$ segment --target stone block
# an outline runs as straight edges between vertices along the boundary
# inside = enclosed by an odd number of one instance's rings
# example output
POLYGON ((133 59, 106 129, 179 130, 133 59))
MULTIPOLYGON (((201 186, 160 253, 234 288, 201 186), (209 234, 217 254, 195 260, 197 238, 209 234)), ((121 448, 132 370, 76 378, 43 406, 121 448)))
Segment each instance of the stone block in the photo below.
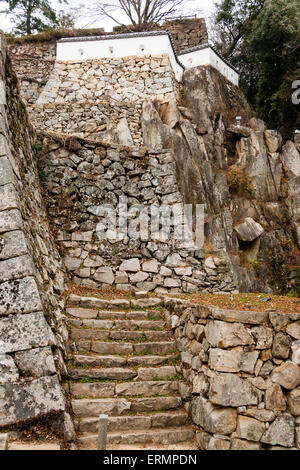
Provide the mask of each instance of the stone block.
POLYGON ((0 236, 0 243, 1 247, 0 256, 0 260, 3 260, 24 255, 28 252, 27 247, 23 231, 14 231, 12 232, 8 232, 0 236))
POLYGON ((130 259, 123 261, 119 268, 119 271, 133 272, 137 272, 140 271, 140 262, 138 258, 134 258, 130 259))
POLYGON ((142 270, 149 273, 158 273, 159 271, 159 265, 157 260, 156 259, 152 259, 152 260, 147 261, 142 264, 142 270))
POLYGON ((212 346, 220 348, 224 348, 242 345, 250 345, 254 343, 253 337, 251 336, 250 332, 244 325, 237 323, 230 323, 219 321, 210 321, 205 328, 206 338, 207 340, 212 346))
POLYGON ((0 234, 3 233, 16 230, 22 229, 23 225, 23 223, 20 211, 17 209, 13 209, 11 210, 3 211, 1 212, 0 225, 0 234))
POLYGON ((113 284, 115 279, 114 274, 111 268, 109 267, 99 267, 93 277, 96 280, 99 282, 111 285, 113 284))
POLYGON ((56 370, 53 355, 51 350, 48 346, 47 348, 39 348, 21 352, 16 353, 14 357, 15 362, 19 370, 23 376, 39 378, 45 376, 56 374, 56 370))
POLYGON ((0 434, 0 450, 8 450, 8 433, 3 433, 5 434, 0 434))
POLYGON ((202 427, 206 431, 210 433, 215 433, 224 435, 228 435, 235 431, 237 422, 237 410, 230 408, 218 408, 213 406, 209 401, 202 397, 198 397, 193 399, 192 404, 192 419, 194 423, 202 427))
POLYGON ((33 276, 33 265, 31 257, 27 255, 22 256, 0 261, 0 276, 1 282, 18 279, 27 276, 33 276))
POLYGON ((255 339, 256 343, 256 349, 264 350, 267 349, 272 348, 273 338, 273 330, 270 328, 263 326, 259 326, 251 329, 251 332, 255 339))
POLYGON ((222 406, 235 407, 251 405, 257 405, 259 400, 258 393, 256 389, 252 386, 250 382, 231 373, 225 374, 219 373, 221 374, 214 374, 211 380, 209 392, 209 398, 212 403, 222 406))
POLYGON ((293 338, 297 340, 300 340, 300 324, 296 322, 294 323, 289 324, 286 330, 286 333, 290 335, 293 338))
POLYGON ((288 390, 291 390, 297 387, 300 383, 300 367, 296 364, 290 361, 287 361, 278 367, 273 370, 272 375, 272 381, 279 384, 284 388, 288 390))
POLYGON ((283 393, 281 388, 279 384, 271 383, 269 383, 267 389, 265 393, 265 406, 267 410, 282 411, 286 410, 286 401, 283 393))
POLYGON ((0 353, 0 384, 3 383, 12 383, 18 381, 19 377, 19 373, 15 363, 12 357, 7 355, 3 354, 0 353))
POLYGON ((15 209, 19 208, 19 201, 17 195, 17 193, 13 185, 14 184, 7 184, 3 186, 0 186, 0 211, 15 209))
POLYGON ((285 447, 293 447, 294 443, 295 426, 293 418, 289 414, 284 414, 276 418, 276 419, 265 432, 261 438, 261 442, 266 444, 273 445, 279 445, 285 447))
POLYGON ((228 351, 221 349, 211 349, 209 353, 209 364, 210 368, 220 372, 247 372, 253 374, 257 360, 259 355, 258 351, 248 353, 241 351, 234 350, 228 351))
POLYGON ((288 359, 292 342, 291 338, 287 335, 280 332, 275 335, 273 343, 272 352, 272 353, 275 358, 282 359, 288 359))
POLYGON ((19 315, 19 314, 10 316, 0 320, 0 353, 10 353, 19 351, 23 351, 28 349, 48 346, 54 344, 54 338, 50 328, 47 323, 42 312, 34 312, 34 313, 19 315))
POLYGON ((300 391, 299 389, 295 389, 287 393, 287 401, 289 410, 292 415, 297 417, 300 416, 300 391))
POLYGON ((236 433, 237 437, 250 441, 259 442, 265 430, 265 424, 255 419, 243 416, 238 416, 236 433))
POLYGON ((28 383, 6 384, 0 386, 0 426, 6 426, 23 422, 30 420, 55 412, 65 411, 65 404, 60 385, 56 375, 51 377, 43 377, 28 383))
POLYGON ((34 277, 25 277, 25 278, 12 281, 4 282, 0 284, 0 316, 7 315, 14 313, 27 313, 42 310, 42 306, 40 297, 34 277))
POLYGON ((212 317, 219 320, 223 320, 227 322, 234 323, 234 322, 250 324, 263 324, 267 323, 268 319, 268 312, 241 311, 235 310, 227 310, 221 309, 217 307, 211 307, 211 313, 212 317))

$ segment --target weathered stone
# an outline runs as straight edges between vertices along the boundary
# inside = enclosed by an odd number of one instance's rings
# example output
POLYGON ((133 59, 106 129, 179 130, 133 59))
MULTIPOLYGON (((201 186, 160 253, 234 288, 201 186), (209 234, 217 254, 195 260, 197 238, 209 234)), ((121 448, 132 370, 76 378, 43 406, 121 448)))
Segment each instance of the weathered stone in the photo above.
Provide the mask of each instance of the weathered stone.
POLYGON ((14 361, 12 357, 9 356, 4 354, 0 354, 0 384, 3 383, 11 383, 16 382, 19 378, 19 373, 14 361))
POLYGON ((0 426, 6 426, 19 423, 42 416, 46 415, 52 412, 64 411, 65 407, 64 399, 62 395, 61 389, 56 375, 51 377, 43 377, 28 383, 20 383, 0 385, 0 426))
POLYGON ((209 393, 209 397, 212 403, 222 406, 227 406, 236 407, 248 405, 258 405, 258 394, 256 390, 249 381, 242 379, 236 375, 227 373, 229 374, 215 374, 211 380, 209 393))
POLYGON ((224 348, 241 345, 249 345, 254 343, 253 338, 248 329, 244 325, 237 323, 232 324, 220 321, 210 321, 206 327, 205 326, 206 338, 207 340, 212 346, 220 348, 224 348))
POLYGON ((295 389, 287 393, 287 400, 288 406, 290 413, 294 416, 300 416, 300 391, 299 389, 295 389))
POLYGON ((274 421, 275 417, 275 413, 273 411, 262 409, 252 408, 248 408, 242 413, 245 415, 256 419, 263 422, 270 422, 274 421))
POLYGON ((265 406, 267 410, 282 411, 286 410, 286 401, 281 388, 279 384, 270 383, 265 393, 265 406))
POLYGON ((70 383, 70 391, 73 397, 78 397, 78 396, 94 398, 103 397, 103 398, 114 397, 115 393, 115 383, 100 383, 96 382, 94 383, 70 383))
POLYGON ((21 256, 26 254, 28 250, 26 244, 24 235, 22 231, 18 230, 19 231, 8 232, 0 236, 1 249, 0 252, 0 259, 7 259, 21 256))
POLYGON ((294 339, 299 340, 300 340, 300 324, 298 323, 292 323, 289 325, 288 326, 286 330, 286 333, 293 337, 294 339))
POLYGON ((42 310, 42 305, 36 283, 33 277, 24 277, 26 278, 15 280, 12 282, 5 282, 0 285, 0 316, 6 316, 13 313, 25 313, 42 310))
POLYGON ((146 299, 136 299, 131 300, 131 303, 132 307, 145 307, 145 308, 149 307, 153 307, 161 305, 162 303, 161 299, 153 298, 148 298, 146 299))
POLYGON ((99 282, 111 285, 113 284, 115 279, 112 269, 109 267, 99 267, 93 277, 96 280, 99 282))
POLYGON ((300 365, 300 340, 298 340, 294 342, 291 347, 292 351, 292 360, 295 364, 300 365))
POLYGON ((185 351, 181 352, 181 361, 184 366, 190 367, 191 365, 192 360, 192 356, 190 352, 188 351, 185 351))
POLYGON ((256 442, 260 440, 265 430, 265 425, 261 422, 255 419, 243 416, 238 416, 237 423, 236 433, 238 438, 249 440, 247 441, 252 441, 256 442))
POLYGON ((291 344, 291 340, 290 337, 280 332, 275 335, 275 337, 273 343, 272 352, 273 356, 280 359, 288 359, 290 351, 291 344))
POLYGON ((16 315, 0 320, 0 353, 9 353, 28 349, 48 346, 54 343, 54 337, 41 312, 35 312, 35 313, 20 315, 16 315))
POLYGON ((254 450, 261 450, 261 446, 259 443, 255 442, 248 442, 250 441, 234 438, 232 441, 231 450, 243 450, 247 451, 254 450))
POLYGON ((211 368, 217 371, 222 372, 243 372, 254 373, 255 365, 259 355, 258 351, 247 353, 240 351, 234 350, 228 351, 220 349, 211 349, 209 356, 209 364, 211 368))
POLYGON ((251 332, 254 337, 256 341, 256 349, 262 349, 262 350, 271 348, 272 347, 273 339, 273 330, 270 328, 263 326, 258 326, 260 327, 255 327, 251 329, 251 332))
POLYGON ((212 317, 216 319, 221 320, 232 323, 236 322, 254 324, 262 324, 267 323, 268 319, 268 312, 241 311, 233 310, 224 310, 216 307, 212 307, 211 310, 212 317))
POLYGON ((264 133, 265 138, 268 149, 270 153, 275 153, 281 149, 282 143, 282 137, 280 133, 278 131, 274 130, 265 130, 264 133))
POLYGON ((211 403, 202 397, 199 397, 192 400, 192 418, 194 423, 202 427, 206 431, 210 433, 216 433, 221 434, 228 435, 235 431, 236 427, 237 419, 237 410, 230 408, 218 408, 214 407, 211 403))
POLYGON ((236 231, 238 238, 242 241, 252 242, 256 239, 261 236, 264 231, 263 227, 258 223, 254 221, 251 217, 247 217, 244 222, 234 227, 235 232, 236 231))
POLYGON ((140 262, 138 258, 134 258, 126 260, 120 265, 119 270, 121 271, 132 272, 136 272, 140 271, 140 262))
POLYGON ((159 271, 159 265, 156 259, 151 260, 147 261, 142 264, 142 270, 149 273, 158 273, 159 271))
POLYGON ((196 395, 204 395, 208 392, 209 388, 209 383, 204 374, 196 374, 193 380, 193 386, 192 393, 196 395))
POLYGON ((300 383, 300 367, 291 361, 287 361, 278 367, 273 370, 272 377, 272 381, 279 384, 286 389, 291 390, 297 387, 300 383))
POLYGON ((0 450, 8 450, 8 433, 4 433, 6 434, 0 434, 0 450))
POLYGON ((27 351, 19 352, 15 354, 14 359, 23 377, 24 376, 35 377, 37 378, 49 375, 52 375, 56 373, 56 370, 53 357, 52 352, 50 348, 40 348, 38 349, 34 349, 27 351))
POLYGON ((284 447, 292 447, 294 444, 294 437, 295 427, 294 422, 291 416, 286 414, 283 414, 277 418, 270 426, 263 435, 261 439, 261 442, 272 445, 280 445, 284 447))
POLYGON ((271 312, 269 315, 269 318, 272 325, 275 331, 278 332, 284 328, 289 322, 289 319, 287 315, 276 313, 271 312))
POLYGON ((165 379, 176 375, 176 370, 174 366, 163 366, 165 367, 153 368, 148 367, 146 368, 139 368, 138 371, 138 379, 148 381, 146 380, 151 380, 155 377, 156 378, 165 379))
POLYGON ((100 414, 107 414, 110 416, 116 416, 121 415, 127 411, 131 410, 131 404, 128 400, 121 398, 117 399, 86 399, 72 400, 72 406, 75 416, 80 418, 89 417, 99 417, 100 414))

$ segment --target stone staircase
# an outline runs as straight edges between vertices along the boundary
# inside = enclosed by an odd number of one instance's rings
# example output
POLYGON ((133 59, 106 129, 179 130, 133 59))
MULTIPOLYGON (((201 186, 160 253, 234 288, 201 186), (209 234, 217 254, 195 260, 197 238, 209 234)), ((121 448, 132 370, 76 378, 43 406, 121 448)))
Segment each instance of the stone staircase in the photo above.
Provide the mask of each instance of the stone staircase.
POLYGON ((184 380, 180 373, 180 359, 171 331, 166 329, 158 299, 122 300, 109 301, 95 298, 82 297, 71 295, 68 303, 67 314, 71 341, 74 352, 68 363, 69 379, 67 386, 71 399, 80 449, 96 449, 98 421, 100 413, 109 415, 107 449, 197 449, 194 439, 195 432, 183 404, 180 392, 184 380))

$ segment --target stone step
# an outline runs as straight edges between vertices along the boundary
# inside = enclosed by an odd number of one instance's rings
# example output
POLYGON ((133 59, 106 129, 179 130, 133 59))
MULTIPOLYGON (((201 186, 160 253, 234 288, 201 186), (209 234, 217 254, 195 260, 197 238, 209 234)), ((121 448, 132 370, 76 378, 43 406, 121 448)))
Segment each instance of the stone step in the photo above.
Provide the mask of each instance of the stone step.
MULTIPOLYGON (((184 427, 174 428, 150 430, 125 431, 121 433, 119 432, 109 433, 107 437, 107 445, 126 444, 138 444, 147 443, 163 445, 189 441, 194 439, 195 435, 195 432, 192 426, 182 426, 184 427)), ((93 449, 97 447, 97 435, 89 434, 85 434, 79 438, 79 444, 81 448, 93 449)))
POLYGON ((148 396, 172 394, 179 391, 179 383, 176 381, 143 381, 139 382, 129 382, 113 384, 115 383, 74 383, 70 384, 70 392, 73 397, 98 398, 105 398, 121 396, 148 396))
POLYGON ((175 353, 176 351, 176 346, 175 342, 170 341, 152 342, 145 342, 135 343, 111 341, 93 341, 90 339, 76 339, 77 348, 81 351, 91 351, 95 353, 104 354, 108 354, 112 355, 117 354, 123 354, 130 355, 135 354, 144 355, 146 354, 157 355, 175 353))
POLYGON ((157 341, 168 341, 172 336, 172 332, 168 331, 144 331, 136 330, 138 331, 114 330, 100 330, 89 328, 73 328, 71 332, 71 339, 76 341, 81 340, 105 340, 109 339, 117 341, 126 339, 130 340, 151 341, 159 342, 157 341))
POLYGON ((81 320, 81 325, 85 327, 97 329, 114 330, 142 330, 140 331, 147 330, 153 330, 155 331, 163 328, 165 324, 164 321, 158 320, 132 320, 128 319, 120 320, 86 319, 81 320))
MULTIPOLYGON (((181 411, 169 411, 162 413, 151 414, 150 416, 145 415, 110 417, 108 419, 108 432, 113 432, 123 430, 145 430, 155 428, 184 426, 189 424, 189 417, 185 410, 181 411)), ((93 433, 97 433, 98 429, 99 417, 95 418, 82 418, 76 422, 76 428, 78 432, 93 433)))
POLYGON ((81 296, 71 294, 68 299, 68 305, 71 306, 85 307, 99 309, 109 309, 126 308, 126 309, 138 307, 139 308, 151 308, 160 306, 164 305, 162 299, 156 298, 132 299, 133 300, 121 299, 116 299, 112 300, 108 299, 102 299, 94 297, 79 297, 81 296))
POLYGON ((125 339, 128 340, 144 339, 144 341, 169 341, 172 337, 172 331, 111 331, 109 337, 110 339, 121 340, 125 339))
POLYGON ((82 368, 74 368, 68 369, 69 377, 73 379, 83 379, 88 378, 95 379, 118 380, 124 380, 131 379, 137 377, 137 371, 127 368, 112 368, 109 367, 105 368, 92 368, 88 369, 82 368))
POLYGON ((78 418, 95 417, 99 417, 100 414, 106 414, 110 416, 118 416, 123 415, 130 411, 139 413, 140 412, 158 411, 176 409, 182 405, 182 398, 175 396, 169 397, 135 398, 131 400, 123 398, 115 399, 91 399, 87 398, 81 399, 73 399, 72 404, 74 415, 78 418))
POLYGON ((159 366, 164 364, 170 361, 174 361, 178 359, 176 355, 158 356, 138 356, 126 357, 110 355, 79 355, 75 354, 72 359, 77 364, 82 366, 99 367, 117 367, 129 365, 130 366, 142 365, 143 366, 159 366))
POLYGON ((80 379, 89 378, 100 379, 121 380, 125 380, 133 378, 136 378, 136 380, 149 381, 155 379, 168 379, 171 377, 175 377, 178 371, 175 366, 163 366, 159 367, 152 367, 132 369, 123 367, 90 368, 76 367, 68 369, 69 377, 73 379, 80 379))
POLYGON ((84 366, 97 367, 115 367, 126 366, 128 362, 126 357, 116 356, 104 355, 106 356, 99 356, 77 355, 72 356, 75 364, 84 366))
POLYGON ((161 313, 158 311, 151 311, 153 310, 145 311, 118 311, 120 312, 112 311, 106 311, 100 310, 99 313, 99 319, 108 320, 143 320, 147 321, 149 320, 153 321, 162 319, 161 313), (155 317, 155 320, 151 320, 151 319, 155 317))

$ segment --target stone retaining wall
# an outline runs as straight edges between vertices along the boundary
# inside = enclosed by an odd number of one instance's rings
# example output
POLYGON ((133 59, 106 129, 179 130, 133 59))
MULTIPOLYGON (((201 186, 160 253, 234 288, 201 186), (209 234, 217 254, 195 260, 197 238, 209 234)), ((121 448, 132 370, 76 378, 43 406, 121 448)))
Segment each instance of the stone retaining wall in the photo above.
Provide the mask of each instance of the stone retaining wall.
POLYGON ((14 70, 18 77, 21 95, 24 100, 29 103, 35 103, 47 82, 52 71, 53 70, 56 58, 56 42, 50 41, 51 42, 39 43, 34 43, 26 42, 22 44, 9 44, 8 49, 14 70))
POLYGON ((122 290, 128 290, 132 288, 163 293, 190 292, 201 290, 212 292, 217 291, 235 291, 236 287, 223 252, 216 252, 213 257, 204 260, 203 250, 190 251, 185 243, 173 240, 174 226, 171 226, 171 233, 160 240, 146 239, 133 240, 132 228, 136 220, 133 215, 129 221, 128 235, 119 241, 115 239, 99 240, 96 232, 97 224, 104 218, 97 215, 98 207, 104 204, 110 204, 116 208, 122 196, 127 198, 128 210, 134 205, 142 204, 150 209, 151 204, 175 206, 183 201, 177 183, 177 172, 173 154, 168 151, 150 152, 144 147, 137 148, 103 144, 90 141, 72 139, 63 144, 56 141, 46 140, 39 156, 39 167, 44 189, 44 196, 51 224, 61 249, 70 278, 83 285, 106 288, 112 286, 122 290))
POLYGON ((196 435, 199 448, 205 450, 251 450, 300 448, 300 313, 286 314, 268 311, 263 312, 233 311, 199 305, 176 299, 165 301, 167 323, 173 328, 184 368, 184 375, 190 385, 181 387, 181 393, 192 416, 193 422, 200 428, 196 435))
POLYGON ((29 107, 31 122, 38 130, 49 130, 60 133, 75 134, 82 137, 87 137, 106 142, 122 143, 138 145, 143 142, 140 121, 142 110, 141 104, 137 103, 126 103, 122 102, 117 104, 113 101, 107 101, 95 100, 75 103, 52 103, 41 105, 34 104, 29 107), (127 137, 122 133, 124 123, 129 131, 127 137))
POLYGON ((4 35, 0 34, 0 97, 0 246, 0 427, 17 424, 53 412, 62 412, 65 408, 65 402, 59 380, 66 372, 63 357, 67 332, 62 320, 64 283, 61 260, 51 235, 44 206, 42 200, 36 164, 36 157, 33 147, 32 133, 25 108, 19 97, 16 78, 12 72, 7 56, 4 35))
POLYGON ((37 102, 39 104, 57 102, 68 103, 99 99, 111 99, 118 103, 123 101, 128 102, 143 102, 146 98, 153 97, 160 101, 170 101, 176 94, 176 85, 173 75, 168 55, 153 55, 140 57, 125 57, 117 59, 104 59, 61 62, 57 62, 47 84, 37 102))

